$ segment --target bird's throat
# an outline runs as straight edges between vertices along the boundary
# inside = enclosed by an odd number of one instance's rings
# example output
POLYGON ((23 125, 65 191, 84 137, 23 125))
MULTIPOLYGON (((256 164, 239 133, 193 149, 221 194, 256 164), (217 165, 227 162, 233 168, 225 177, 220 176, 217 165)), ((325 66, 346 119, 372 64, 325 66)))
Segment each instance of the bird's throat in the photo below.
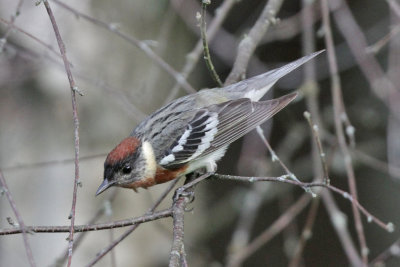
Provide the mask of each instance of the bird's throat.
POLYGON ((144 177, 156 177, 157 165, 154 152, 154 151, 150 142, 146 141, 144 141, 142 147, 143 150, 142 150, 145 161, 146 166, 145 169, 144 177))

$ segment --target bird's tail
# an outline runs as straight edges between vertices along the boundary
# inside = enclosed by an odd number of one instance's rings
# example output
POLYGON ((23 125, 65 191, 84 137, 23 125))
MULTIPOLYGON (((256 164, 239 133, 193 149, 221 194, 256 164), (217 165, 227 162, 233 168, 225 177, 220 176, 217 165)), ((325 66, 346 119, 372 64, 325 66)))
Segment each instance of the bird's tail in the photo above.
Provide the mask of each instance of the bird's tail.
POLYGON ((315 52, 309 55, 305 56, 283 66, 240 82, 229 86, 224 88, 224 93, 228 95, 226 96, 231 99, 243 98, 244 97, 249 98, 253 101, 257 101, 263 97, 267 92, 278 80, 294 70, 305 63, 312 59, 326 50, 320 50, 322 51, 315 52))

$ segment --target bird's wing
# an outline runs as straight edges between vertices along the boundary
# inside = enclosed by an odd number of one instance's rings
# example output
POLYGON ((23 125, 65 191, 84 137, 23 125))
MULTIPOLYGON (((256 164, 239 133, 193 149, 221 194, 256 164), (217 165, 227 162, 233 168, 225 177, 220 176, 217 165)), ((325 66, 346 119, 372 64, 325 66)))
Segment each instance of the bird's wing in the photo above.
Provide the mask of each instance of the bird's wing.
POLYGON ((178 136, 172 144, 165 152, 159 163, 162 166, 166 168, 175 168, 194 160, 204 157, 217 150, 222 148, 238 139, 256 127, 270 118, 288 104, 296 97, 296 92, 276 99, 258 102, 252 102, 249 98, 244 98, 233 100, 199 109, 191 121, 188 122, 183 133, 178 136))

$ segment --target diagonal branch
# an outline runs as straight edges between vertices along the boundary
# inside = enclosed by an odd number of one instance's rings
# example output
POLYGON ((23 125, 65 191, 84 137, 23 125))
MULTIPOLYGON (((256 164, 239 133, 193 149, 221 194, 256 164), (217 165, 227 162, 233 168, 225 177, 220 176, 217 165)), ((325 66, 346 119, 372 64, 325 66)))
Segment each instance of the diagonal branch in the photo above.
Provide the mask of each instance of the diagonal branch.
POLYGON ((20 214, 9 190, 4 177, 1 171, 0 172, 0 181, 1 191, 5 193, 12 209, 17 219, 19 226, 18 230, 23 236, 24 244, 27 255, 29 262, 32 267, 36 266, 29 243, 27 235, 27 231, 28 231, 20 214))
POLYGON ((15 14, 12 15, 10 19, 10 23, 8 24, 4 34, 2 38, 0 38, 0 54, 3 50, 4 46, 7 42, 7 38, 8 38, 11 32, 14 27, 14 23, 18 15, 20 15, 21 8, 24 1, 25 0, 19 0, 19 2, 17 4, 16 11, 15 9, 15 14))
POLYGON ((294 203, 287 211, 278 218, 275 222, 244 248, 240 250, 237 254, 232 257, 230 262, 226 265, 229 267, 238 267, 242 265, 243 261, 253 254, 255 252, 263 245, 273 238, 285 228, 286 228, 291 221, 307 206, 311 199, 311 196, 308 194, 304 194, 301 198, 294 203))
POLYGON ((95 25, 105 29, 113 33, 122 39, 132 44, 141 50, 153 61, 159 66, 167 73, 177 81, 177 83, 189 93, 197 92, 186 80, 182 75, 174 69, 151 49, 148 44, 140 41, 134 37, 124 33, 119 30, 113 25, 91 17, 78 11, 75 9, 58 0, 50 0, 58 5, 67 10, 76 16, 84 19, 91 22, 95 25))
POLYGON ((72 257, 73 241, 74 232, 75 216, 78 184, 79 180, 79 121, 77 109, 76 92, 80 93, 75 83, 70 67, 68 60, 66 55, 65 46, 63 42, 53 13, 49 4, 47 0, 42 1, 44 4, 54 30, 59 48, 63 59, 64 65, 66 71, 70 86, 71 91, 72 107, 73 112, 74 132, 75 163, 75 175, 73 191, 72 204, 71 210, 69 218, 71 219, 70 234, 68 238, 69 242, 68 267, 71 266, 72 257))
MULTIPOLYGON (((117 239, 108 246, 103 249, 98 253, 97 253, 95 258, 87 265, 86 264, 87 267, 92 266, 98 262, 98 261, 115 247, 134 231, 135 231, 140 224, 136 223, 137 224, 134 224, 124 233, 117 239)), ((176 180, 172 181, 165 191, 164 191, 153 205, 148 211, 146 214, 147 215, 153 214, 155 210, 166 197, 169 193, 175 186, 178 183, 179 179, 174 179, 176 180)))
POLYGON ((238 47, 238 54, 235 61, 233 68, 231 72, 227 78, 224 85, 228 85, 232 84, 236 82, 244 76, 250 59, 254 52, 257 46, 267 31, 270 25, 275 22, 275 17, 279 10, 282 4, 283 0, 269 0, 264 9, 262 13, 255 24, 250 31, 248 35, 243 38, 238 47))

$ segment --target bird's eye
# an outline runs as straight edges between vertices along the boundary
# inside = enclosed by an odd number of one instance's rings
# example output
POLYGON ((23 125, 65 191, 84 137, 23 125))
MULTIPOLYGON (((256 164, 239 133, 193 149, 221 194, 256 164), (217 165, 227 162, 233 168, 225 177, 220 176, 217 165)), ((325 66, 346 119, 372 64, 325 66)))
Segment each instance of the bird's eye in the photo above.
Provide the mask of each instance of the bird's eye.
POLYGON ((124 166, 122 170, 123 173, 126 174, 130 174, 132 170, 131 167, 132 166, 126 165, 128 166, 124 166))

